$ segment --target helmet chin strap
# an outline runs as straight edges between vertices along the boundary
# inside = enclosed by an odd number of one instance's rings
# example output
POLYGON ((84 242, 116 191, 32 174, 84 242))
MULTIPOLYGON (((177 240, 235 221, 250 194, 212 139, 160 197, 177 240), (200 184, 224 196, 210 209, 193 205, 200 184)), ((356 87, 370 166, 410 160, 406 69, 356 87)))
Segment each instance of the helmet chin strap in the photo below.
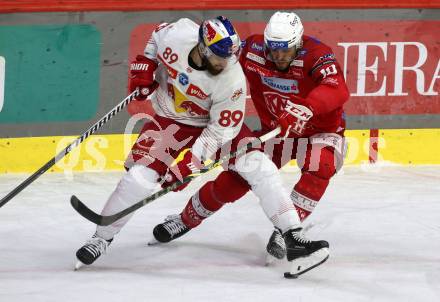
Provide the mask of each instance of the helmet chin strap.
POLYGON ((203 57, 206 59, 212 55, 212 54, 211 50, 206 46, 202 44, 204 43, 199 43, 198 45, 199 53, 203 59, 203 57))
POLYGON ((204 45, 202 44, 204 43, 199 43, 198 46, 198 53, 200 57, 201 61, 201 67, 205 67, 207 66, 208 54, 209 48, 204 45))

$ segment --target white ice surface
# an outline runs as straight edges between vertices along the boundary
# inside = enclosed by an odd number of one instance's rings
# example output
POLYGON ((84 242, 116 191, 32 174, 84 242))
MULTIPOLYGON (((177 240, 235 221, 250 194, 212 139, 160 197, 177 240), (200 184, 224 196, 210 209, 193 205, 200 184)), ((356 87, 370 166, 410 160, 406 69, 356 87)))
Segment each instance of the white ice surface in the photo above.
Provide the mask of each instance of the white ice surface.
MULTIPOLYGON (((228 206, 180 239, 165 245, 149 247, 146 243, 151 237, 151 229, 167 215, 179 212, 198 185, 192 185, 183 193, 173 193, 142 208, 115 239, 108 253, 91 266, 74 273, 74 253, 94 231, 94 226, 76 213, 69 204, 70 195, 75 194, 96 210, 100 210, 106 198, 120 178, 121 173, 76 173, 71 179, 61 174, 46 174, 0 209, 0 302, 97 301, 111 302, 116 301, 303 301, 311 302, 344 301, 440 301, 440 167, 380 167, 365 169, 358 167, 346 168, 333 180, 328 191, 308 223, 314 226, 307 232, 311 239, 327 239, 330 243, 331 257, 326 263, 295 280, 284 279, 282 275, 288 264, 281 261, 271 267, 264 267, 266 242, 272 230, 256 199, 251 193, 237 203, 228 206)), ((25 175, 0 176, 0 196, 2 197, 27 176, 25 175)), ((299 177, 297 172, 283 173, 288 190, 299 177)))

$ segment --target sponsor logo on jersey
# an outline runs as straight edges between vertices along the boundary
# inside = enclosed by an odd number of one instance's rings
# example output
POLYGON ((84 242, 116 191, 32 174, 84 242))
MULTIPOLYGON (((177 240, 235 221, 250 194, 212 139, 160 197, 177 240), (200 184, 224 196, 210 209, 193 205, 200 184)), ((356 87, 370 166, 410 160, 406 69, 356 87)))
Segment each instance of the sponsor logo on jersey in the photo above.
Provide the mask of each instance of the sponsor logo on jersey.
POLYGON ((231 97, 231 101, 235 101, 238 100, 243 93, 243 89, 241 88, 239 89, 238 89, 235 91, 234 92, 232 96, 231 97))
POLYGON ((209 96, 205 93, 198 87, 192 84, 190 84, 186 92, 187 95, 193 96, 197 98, 202 100, 206 100, 208 97, 209 96))
POLYGON ((327 63, 331 63, 336 61, 335 55, 332 53, 328 54, 326 54, 318 58, 318 60, 314 63, 313 67, 314 66, 321 63, 323 64, 327 63))
POLYGON ((324 78, 321 82, 321 84, 329 85, 330 86, 337 87, 339 84, 338 79, 334 77, 328 77, 324 78))
POLYGON ((295 94, 299 93, 298 86, 298 82, 297 80, 289 79, 285 79, 273 77, 261 77, 263 83, 271 88, 280 92, 287 93, 295 93, 295 94))
POLYGON ((193 116, 207 116, 209 113, 210 112, 206 110, 199 106, 195 103, 191 101, 187 100, 184 100, 180 105, 181 108, 185 109, 186 112, 193 116))
POLYGON ((253 63, 248 61, 246 61, 245 65, 245 69, 257 73, 261 76, 270 76, 274 73, 269 70, 253 63))
POLYGON ((303 56, 307 54, 307 50, 306 49, 302 49, 298 51, 298 56, 303 56))
POLYGON ((304 61, 302 60, 293 60, 290 65, 293 66, 299 67, 303 67, 304 65, 304 61))
POLYGON ((252 42, 251 48, 256 50, 259 51, 263 51, 263 46, 260 44, 254 42, 253 44, 252 42))
POLYGON ((184 87, 185 86, 189 83, 189 79, 187 75, 184 73, 180 73, 179 75, 179 79, 180 85, 181 83, 184 87))
POLYGON ((250 52, 249 51, 246 55, 247 58, 263 65, 266 63, 266 60, 262 57, 250 52))
POLYGON ((317 60, 319 60, 323 61, 327 59, 335 59, 335 55, 332 53, 328 53, 330 54, 326 54, 322 56, 317 60))
POLYGON ((176 87, 171 84, 168 84, 168 90, 169 94, 174 100, 174 105, 176 112, 177 113, 181 113, 186 112, 193 116, 206 115, 210 113, 195 103, 189 100, 187 96, 183 93, 176 87))
POLYGON ((171 67, 167 65, 167 67, 166 65, 168 73, 171 78, 176 79, 178 72, 174 69, 171 67))
POLYGON ((178 72, 174 69, 168 65, 162 57, 158 55, 158 57, 162 63, 166 66, 167 70, 168 73, 171 78, 176 79, 178 74, 178 72))

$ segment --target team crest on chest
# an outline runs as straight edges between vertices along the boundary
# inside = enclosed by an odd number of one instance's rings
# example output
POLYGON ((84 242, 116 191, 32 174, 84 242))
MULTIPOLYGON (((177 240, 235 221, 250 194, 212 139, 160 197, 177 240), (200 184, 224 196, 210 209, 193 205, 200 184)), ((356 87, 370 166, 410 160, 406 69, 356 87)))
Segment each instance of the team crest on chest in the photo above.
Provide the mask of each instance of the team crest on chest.
POLYGON ((231 97, 231 101, 235 101, 238 100, 243 93, 243 89, 241 88, 239 89, 238 89, 235 91, 234 92, 232 96, 231 97))
POLYGON ((290 99, 290 98, 284 95, 275 92, 269 91, 267 91, 263 93, 264 97, 264 100, 267 108, 272 115, 278 118, 279 113, 284 111, 284 109, 287 103, 290 99))

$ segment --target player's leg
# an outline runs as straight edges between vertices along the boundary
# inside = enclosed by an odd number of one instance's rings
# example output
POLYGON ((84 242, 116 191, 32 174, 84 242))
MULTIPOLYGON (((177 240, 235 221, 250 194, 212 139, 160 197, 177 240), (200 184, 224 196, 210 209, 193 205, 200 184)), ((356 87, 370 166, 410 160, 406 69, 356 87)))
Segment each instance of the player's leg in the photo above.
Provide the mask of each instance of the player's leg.
POLYGON ((324 262, 328 256, 328 243, 324 241, 310 241, 302 237, 300 221, 294 206, 291 202, 288 194, 284 187, 276 165, 261 151, 254 150, 239 158, 234 164, 233 169, 236 173, 224 172, 222 181, 206 184, 199 193, 192 197, 182 214, 157 226, 154 231, 156 240, 166 242, 179 237, 185 233, 192 227, 199 225, 201 221, 220 208, 224 203, 224 198, 227 193, 233 192, 238 195, 230 196, 233 201, 245 194, 250 186, 255 194, 260 198, 260 203, 265 213, 275 226, 282 232, 284 241, 287 245, 288 259, 296 269, 300 266, 299 270, 294 274, 300 274, 324 262), (237 180, 239 175, 244 180, 237 180))
POLYGON ((321 134, 310 138, 310 143, 305 154, 298 154, 298 158, 301 157, 304 159, 298 159, 301 169, 301 176, 291 192, 291 199, 302 222, 312 213, 324 194, 332 177, 337 173, 342 166, 344 157, 343 138, 341 135, 331 134, 321 134))
POLYGON ((180 214, 168 216, 163 223, 158 224, 153 230, 153 235, 155 240, 149 242, 152 244, 157 242, 165 243, 178 238, 185 234, 191 229, 200 225, 202 221, 210 216, 220 209, 224 204, 233 202, 239 199, 249 191, 249 186, 243 179, 233 171, 222 171, 214 181, 210 181, 205 184, 191 197, 183 210, 180 214))
MULTIPOLYGON (((267 155, 277 167, 279 169, 285 165, 295 157, 298 142, 296 139, 290 138, 283 139, 275 138, 267 142, 264 147, 264 151, 267 155)), ((283 259, 286 254, 286 244, 281 231, 277 228, 275 226, 273 231, 266 246, 267 255, 266 258, 266 265, 270 265, 272 263, 277 259, 283 259)))
MULTIPOLYGON (((128 207, 151 194, 156 187, 159 174, 151 168, 140 165, 133 165, 122 178, 108 199, 102 211, 102 215, 111 215, 128 207)), ((89 265, 93 263, 100 255, 105 253, 107 248, 112 241, 114 236, 119 232, 132 216, 132 214, 123 218, 108 226, 98 226, 95 233, 91 239, 86 242, 76 253, 76 257, 81 263, 89 265)))
MULTIPOLYGON (((210 216, 220 209, 224 204, 233 202, 239 199, 249 191, 249 185, 236 172, 229 170, 221 172, 214 181, 210 181, 203 185, 189 200, 180 214, 168 216, 163 223, 158 224, 153 230, 154 240, 150 241, 150 245, 158 242, 165 243, 178 238, 185 234, 191 229, 197 227, 202 221, 210 216)), ((254 139, 254 136, 247 126, 243 126, 238 135, 230 142, 226 143, 215 156, 220 157, 225 154, 236 151, 239 146, 244 145, 251 139, 254 139)), ((232 164, 234 160, 231 161, 223 166, 227 169, 229 163, 232 164)))
MULTIPOLYGON (((169 153, 169 149, 178 150, 183 148, 197 137, 201 130, 188 127, 177 126, 172 120, 157 117, 154 121, 147 122, 144 126, 125 163, 127 172, 122 178, 108 199, 102 211, 102 215, 111 215, 124 209, 129 207, 140 200, 152 194, 157 187, 160 176, 165 174, 168 165, 173 161, 173 157, 169 153), (170 136, 165 145, 164 143, 164 137, 170 136), (179 141, 186 142, 179 145, 179 141), (190 140, 183 140, 190 137, 190 140)), ((114 237, 128 221, 133 215, 129 215, 108 226, 98 226, 94 235, 86 244, 77 251, 76 256, 81 263, 90 264, 94 262, 100 255, 104 253, 114 237)))
POLYGON ((286 246, 286 251, 287 259, 291 264, 291 268, 286 277, 292 277, 297 276, 321 264, 326 261, 329 255, 329 246, 328 242, 323 240, 313 241, 307 239, 303 237, 301 223, 294 206, 290 200, 289 196, 283 185, 282 179, 277 167, 263 152, 254 151, 245 155, 238 160, 235 165, 235 169, 239 175, 245 179, 251 187, 252 191, 258 196, 264 212, 276 228, 280 230, 286 246))
MULTIPOLYGON (((301 168, 301 175, 300 179, 295 185, 290 195, 292 202, 295 206, 301 221, 302 222, 311 214, 327 189, 331 177, 336 174, 341 167, 343 162, 344 145, 343 136, 338 134, 330 133, 328 134, 319 134, 308 139, 300 139, 293 148, 292 159, 296 159, 301 168)), ((267 245, 268 254, 275 257, 283 255, 284 246, 279 244, 281 236, 279 231, 275 229, 272 234, 267 245)), ((276 147, 274 154, 275 163, 282 152, 276 147)), ((268 263, 274 260, 268 256, 268 263)), ((287 151, 284 147, 283 154, 287 151)))

